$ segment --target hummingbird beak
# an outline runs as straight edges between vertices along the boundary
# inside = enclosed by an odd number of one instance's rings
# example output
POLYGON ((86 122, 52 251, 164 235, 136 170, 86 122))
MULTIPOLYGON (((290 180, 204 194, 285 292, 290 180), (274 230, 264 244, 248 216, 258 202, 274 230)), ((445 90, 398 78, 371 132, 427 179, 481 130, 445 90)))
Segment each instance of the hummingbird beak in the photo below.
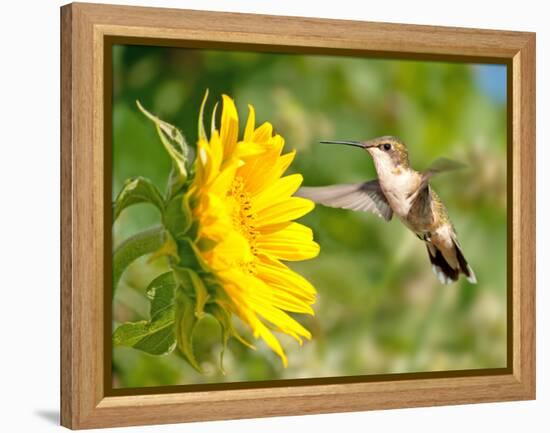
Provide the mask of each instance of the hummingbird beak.
POLYGON ((339 144, 346 145, 363 148, 364 149, 368 147, 371 147, 366 145, 368 143, 362 143, 358 141, 352 141, 332 140, 322 140, 324 141, 320 141, 320 143, 327 144, 339 144))

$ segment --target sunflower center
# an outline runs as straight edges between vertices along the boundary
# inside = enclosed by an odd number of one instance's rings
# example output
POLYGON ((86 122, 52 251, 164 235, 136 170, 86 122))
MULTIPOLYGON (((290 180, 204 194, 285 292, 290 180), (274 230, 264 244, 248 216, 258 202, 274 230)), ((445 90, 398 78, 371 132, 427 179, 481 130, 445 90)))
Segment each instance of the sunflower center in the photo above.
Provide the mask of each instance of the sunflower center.
MULTIPOLYGON (((252 206, 249 192, 245 192, 243 178, 236 176, 228 193, 230 197, 234 202, 232 216, 233 226, 248 242, 250 248, 250 252, 256 257, 258 253, 256 242, 259 232, 255 227, 255 223, 257 216, 252 211, 252 206)), ((256 272, 254 261, 249 261, 240 265, 244 268, 251 274, 256 272)))

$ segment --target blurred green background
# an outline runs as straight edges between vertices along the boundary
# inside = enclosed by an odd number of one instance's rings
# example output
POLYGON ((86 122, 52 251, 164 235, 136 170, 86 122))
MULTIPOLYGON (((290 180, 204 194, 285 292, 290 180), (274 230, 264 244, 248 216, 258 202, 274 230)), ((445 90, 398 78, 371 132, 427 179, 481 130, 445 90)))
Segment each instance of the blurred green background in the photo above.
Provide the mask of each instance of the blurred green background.
MULTIPOLYGON (((412 166, 420 170, 442 155, 467 163, 469 168, 435 178, 432 183, 447 206, 465 253, 477 275, 478 285, 470 285, 463 278, 459 283, 443 287, 432 273, 424 245, 396 219, 388 223, 370 214, 318 207, 301 221, 312 227, 322 250, 318 258, 291 266, 311 280, 318 290, 315 317, 298 317, 315 336, 301 348, 291 337, 279 336, 289 357, 289 368, 283 368, 278 358, 262 342, 254 352, 232 340, 224 358, 225 376, 217 367, 220 346, 218 325, 212 320, 201 320, 194 339, 199 359, 203 359, 207 375, 196 374, 176 353, 158 358, 130 348, 113 349, 113 379, 115 387, 131 387, 282 379, 506 367, 506 66, 325 56, 235 52, 135 46, 114 46, 113 55, 113 199, 127 177, 142 175, 164 189, 170 163, 151 124, 138 112, 134 100, 139 99, 147 109, 180 128, 191 145, 196 142, 198 110, 206 87, 211 90, 207 113, 223 92, 235 98, 243 128, 249 102, 256 108, 257 124, 268 120, 286 140, 286 150, 297 149, 298 154, 290 171, 303 173, 306 186, 371 180, 375 175, 371 159, 357 149, 319 144, 320 139, 365 139, 383 135, 397 135, 408 144, 412 166)), ((144 293, 149 281, 163 270, 162 263, 139 260, 126 271, 113 304, 114 326, 123 321, 147 319, 149 305, 144 293)), ((114 246, 132 234, 159 222, 154 208, 139 204, 125 211, 114 226, 114 246)))

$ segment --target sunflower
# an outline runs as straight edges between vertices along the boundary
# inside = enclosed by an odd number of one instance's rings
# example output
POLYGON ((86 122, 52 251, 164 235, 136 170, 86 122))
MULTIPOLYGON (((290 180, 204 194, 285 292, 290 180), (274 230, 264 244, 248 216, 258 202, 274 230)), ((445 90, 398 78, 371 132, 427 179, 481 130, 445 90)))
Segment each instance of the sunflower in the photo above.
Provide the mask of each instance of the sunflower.
POLYGON ((262 338, 273 351, 278 354, 285 367, 288 362, 282 346, 272 331, 278 331, 293 337, 301 344, 304 339, 311 339, 311 333, 288 313, 315 314, 312 308, 316 295, 315 288, 303 277, 289 268, 284 262, 311 259, 319 254, 319 245, 314 241, 312 229, 293 221, 311 211, 315 205, 311 200, 292 196, 304 180, 300 174, 283 175, 295 157, 295 151, 283 154, 284 140, 280 135, 273 135, 272 125, 267 122, 256 128, 254 107, 249 106, 249 114, 242 139, 238 139, 239 125, 237 110, 232 99, 224 94, 220 130, 213 127, 210 138, 203 133, 197 144, 196 174, 190 189, 190 200, 193 219, 198 221, 197 247, 202 258, 209 266, 229 300, 226 307, 250 327, 255 338, 262 338))

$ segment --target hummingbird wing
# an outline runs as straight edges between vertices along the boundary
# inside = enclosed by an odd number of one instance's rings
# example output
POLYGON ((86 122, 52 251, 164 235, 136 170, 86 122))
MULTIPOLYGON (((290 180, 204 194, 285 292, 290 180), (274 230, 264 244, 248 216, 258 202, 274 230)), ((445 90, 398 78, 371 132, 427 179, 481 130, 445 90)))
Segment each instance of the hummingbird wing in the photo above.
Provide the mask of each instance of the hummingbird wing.
POLYGON ((438 158, 425 170, 422 173, 422 181, 418 189, 419 190, 423 189, 428 183, 431 178, 436 175, 439 174, 464 168, 467 166, 460 162, 446 158, 438 158))
POLYGON ((429 193, 428 184, 432 177, 439 174, 464 168, 467 166, 460 162, 446 158, 438 158, 425 170, 420 174, 422 175, 421 180, 417 188, 409 194, 409 198, 416 196, 413 201, 429 198, 429 193))
POLYGON ((424 175, 429 173, 432 176, 444 172, 451 171, 467 167, 465 164, 457 161, 446 158, 438 158, 424 171, 424 175))
POLYGON ((307 198, 319 204, 331 207, 370 212, 388 221, 392 218, 393 212, 383 193, 380 188, 378 180, 373 180, 368 182, 353 184, 345 184, 317 187, 303 187, 299 189, 296 195, 302 197, 307 198))

